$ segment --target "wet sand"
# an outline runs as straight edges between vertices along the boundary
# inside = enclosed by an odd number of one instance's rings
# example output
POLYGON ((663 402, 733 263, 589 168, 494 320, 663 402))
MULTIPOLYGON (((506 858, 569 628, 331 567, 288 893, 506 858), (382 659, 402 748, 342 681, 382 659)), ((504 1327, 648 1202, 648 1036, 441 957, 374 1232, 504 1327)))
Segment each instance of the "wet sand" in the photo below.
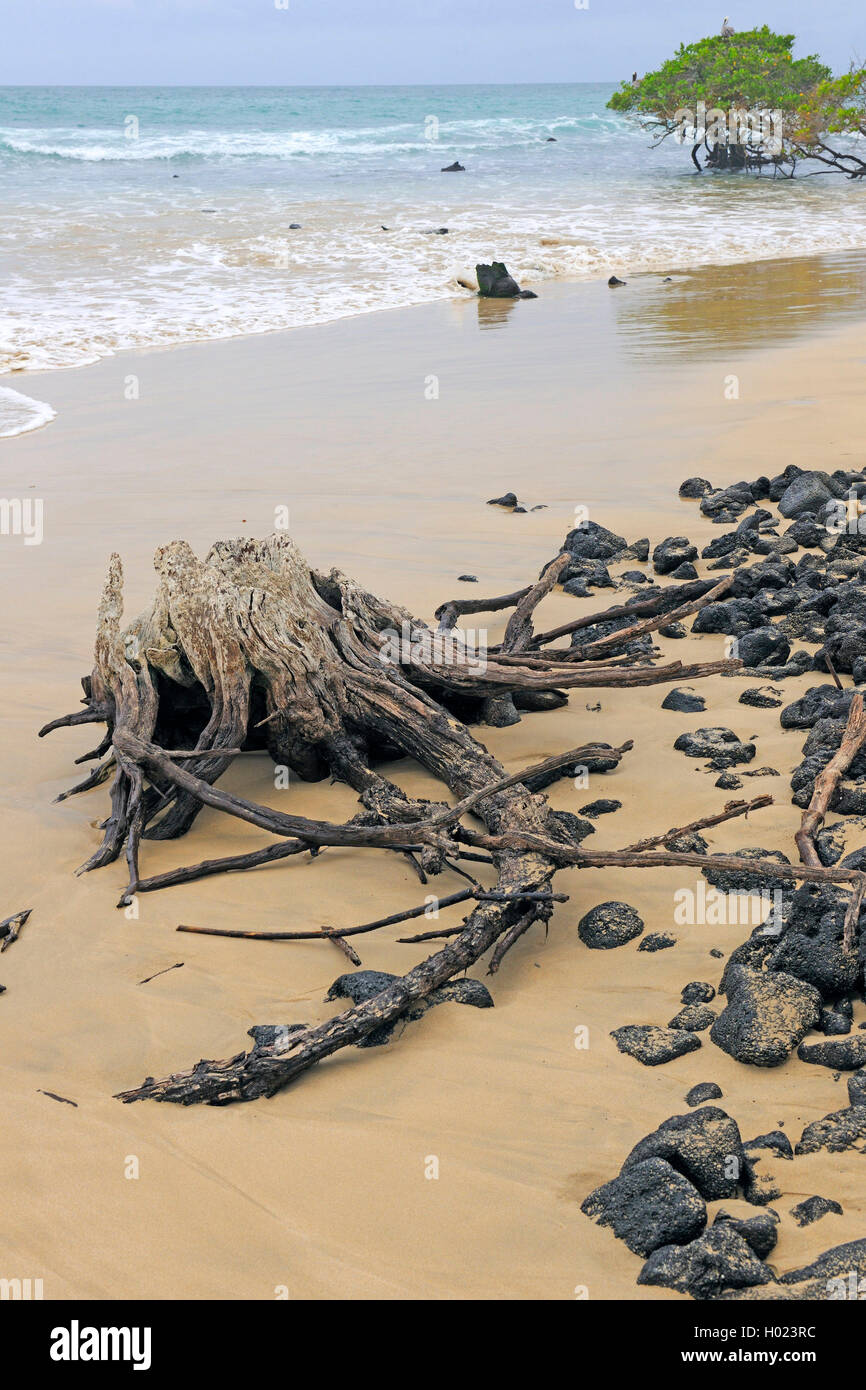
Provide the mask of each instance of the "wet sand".
MULTIPOLYGON (((44 543, 1 537, 3 911, 34 907, 19 942, 0 958, 3 1090, 0 1177, 6 1204, 0 1275, 44 1279, 45 1297, 275 1298, 503 1298, 665 1298, 679 1295, 635 1286, 640 1260, 578 1210, 588 1190, 615 1175, 631 1145, 683 1105, 690 1086, 713 1079, 746 1138, 782 1125, 794 1143, 803 1125, 844 1103, 844 1081, 794 1060, 771 1072, 743 1068, 711 1045, 654 1070, 618 1053, 608 1032, 624 1023, 668 1023, 689 980, 718 981, 723 961, 749 927, 673 927, 674 890, 691 884, 681 870, 561 873, 556 884, 572 898, 512 951, 492 984, 494 1011, 441 1005, 385 1049, 337 1054, 272 1101, 221 1109, 119 1104, 111 1094, 144 1079, 242 1049, 251 1024, 324 1020, 334 1009, 322 996, 349 963, 328 943, 271 944, 175 935, 178 922, 272 930, 358 923, 421 901, 426 891, 397 857, 339 851, 142 897, 137 921, 114 908, 127 877, 120 863, 80 879, 73 871, 94 849, 109 802, 104 788, 56 806, 51 799, 81 774, 71 763, 98 741, 87 728, 34 738, 43 721, 74 708, 91 661, 94 615, 111 550, 124 556, 128 616, 150 602, 154 548, 180 536, 202 551, 217 537, 270 532, 277 507, 289 506, 293 536, 317 568, 339 567, 426 618, 447 597, 501 594, 532 579, 572 526, 576 507, 630 539, 686 534, 699 545, 719 534, 676 489, 690 473, 723 484, 785 467, 861 467, 864 412, 863 262, 837 257, 638 278, 614 293, 604 285, 546 286, 540 301, 503 306, 457 301, 264 337, 111 358, 84 370, 5 379, 58 410, 51 426, 0 444, 4 496, 44 498, 44 543), (634 903, 651 931, 674 930, 677 947, 658 953, 588 951, 575 928, 589 906, 614 897, 634 903), (540 511, 515 516, 484 503, 510 488, 540 511), (576 1026, 589 1026, 589 1050, 574 1048, 576 1026), (424 1178, 430 1155, 439 1158, 439 1180, 424 1178), (137 983, 181 960, 184 968, 137 983)), ((571 811, 598 797, 618 797, 624 809, 598 820, 592 848, 615 847, 721 808, 729 794, 671 746, 679 733, 710 723, 759 737, 757 763, 783 775, 747 781, 743 796, 772 791, 776 806, 708 833, 717 851, 754 843, 795 855, 788 775, 803 736, 780 731, 777 713, 738 705, 746 680, 716 677, 702 683, 706 715, 662 712, 665 689, 573 693, 567 708, 478 733, 511 770, 591 738, 637 744, 615 773, 551 789, 551 804, 571 811)), ((784 1231, 772 1260, 782 1271, 866 1230, 857 1153, 775 1163, 784 1231), (846 1212, 798 1232, 786 1212, 813 1192, 839 1200, 846 1212)), ((354 793, 326 783, 275 790, 268 760, 250 756, 230 770, 225 786, 294 812, 334 820, 355 814, 354 793)), ((184 842, 144 845, 145 873, 260 845, 262 834, 205 810, 184 842)), ((402 972, 422 957, 391 928, 360 940, 364 967, 402 972)), ((609 605, 604 589, 588 602, 555 593, 539 613, 545 627, 609 605)), ((670 658, 717 660, 723 638, 660 642, 670 658)), ((407 790, 435 793, 437 784, 407 762, 393 773, 407 790)), ((788 700, 822 679, 813 675, 784 683, 788 700)))

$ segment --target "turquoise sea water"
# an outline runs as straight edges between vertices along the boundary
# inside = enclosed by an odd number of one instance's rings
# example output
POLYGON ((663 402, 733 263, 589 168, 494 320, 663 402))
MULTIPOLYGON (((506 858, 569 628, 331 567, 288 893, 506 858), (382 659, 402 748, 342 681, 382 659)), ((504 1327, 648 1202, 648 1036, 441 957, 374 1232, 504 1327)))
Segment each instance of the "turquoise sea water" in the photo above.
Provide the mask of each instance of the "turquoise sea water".
POLYGON ((467 293, 460 285, 479 260, 504 259, 525 284, 785 256, 866 246, 866 188, 829 177, 790 182, 694 173, 686 150, 670 141, 651 152, 648 135, 604 108, 611 84, 416 88, 0 88, 0 372, 82 364, 125 347, 159 345, 271 330, 467 293), (466 173, 439 172, 458 158, 466 173))

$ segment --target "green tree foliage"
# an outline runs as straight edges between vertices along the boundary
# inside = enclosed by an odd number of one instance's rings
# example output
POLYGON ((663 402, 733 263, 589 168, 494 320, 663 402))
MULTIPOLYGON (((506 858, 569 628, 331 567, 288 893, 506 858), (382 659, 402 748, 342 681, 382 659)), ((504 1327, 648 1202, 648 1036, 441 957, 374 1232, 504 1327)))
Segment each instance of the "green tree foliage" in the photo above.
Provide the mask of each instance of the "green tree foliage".
POLYGON ((682 46, 658 69, 633 82, 623 82, 607 103, 610 109, 634 116, 661 139, 671 135, 695 140, 692 157, 699 168, 696 150, 704 143, 707 164, 729 168, 786 166, 792 174, 799 161, 814 161, 855 178, 866 177, 866 67, 856 68, 837 78, 817 55, 793 58, 795 36, 777 34, 766 27, 707 38, 682 46), (747 112, 753 117, 772 112, 775 143, 772 148, 746 126, 746 136, 726 118, 736 112, 747 112), (713 121, 713 113, 725 113, 726 122, 713 121))
POLYGON ((792 51, 796 36, 774 34, 766 25, 759 29, 735 33, 732 37, 709 37, 689 45, 681 45, 674 57, 635 83, 623 83, 607 104, 613 109, 649 117, 661 123, 675 121, 677 113, 685 109, 695 110, 701 101, 709 108, 741 108, 794 111, 816 84, 830 81, 831 71, 816 55, 794 60, 792 51))

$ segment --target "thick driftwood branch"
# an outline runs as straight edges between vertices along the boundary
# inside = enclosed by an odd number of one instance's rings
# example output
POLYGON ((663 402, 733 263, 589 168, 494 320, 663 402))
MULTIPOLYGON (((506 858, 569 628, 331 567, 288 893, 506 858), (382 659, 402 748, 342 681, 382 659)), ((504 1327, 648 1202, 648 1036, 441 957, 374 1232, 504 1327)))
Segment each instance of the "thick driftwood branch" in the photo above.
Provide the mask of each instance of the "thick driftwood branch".
POLYGON ((831 801, 840 781, 861 749, 866 745, 866 719, 862 694, 853 695, 841 744, 838 750, 815 780, 813 792, 809 805, 803 815, 800 828, 794 837, 803 864, 820 865, 821 861, 816 848, 815 837, 822 826, 831 801))

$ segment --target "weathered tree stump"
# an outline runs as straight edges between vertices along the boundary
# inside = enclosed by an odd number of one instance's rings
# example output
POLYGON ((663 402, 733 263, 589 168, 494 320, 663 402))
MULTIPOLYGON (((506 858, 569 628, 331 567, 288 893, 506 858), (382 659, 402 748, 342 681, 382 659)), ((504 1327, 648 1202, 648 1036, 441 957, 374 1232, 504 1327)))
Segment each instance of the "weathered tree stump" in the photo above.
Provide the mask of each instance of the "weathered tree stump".
MULTIPOLYGON (((335 569, 326 575, 311 570, 289 537, 217 543, 202 562, 183 541, 157 551, 158 590, 150 611, 124 627, 120 557, 113 556, 99 611, 93 673, 84 680, 84 708, 42 729, 104 721, 108 731, 92 755, 106 760, 66 795, 94 788, 111 776, 111 808, 102 843, 78 872, 106 866, 125 854, 130 879, 121 899, 225 871, 238 871, 331 845, 377 848, 410 856, 423 881, 462 860, 482 860, 496 869, 493 890, 470 878, 471 911, 445 945, 373 997, 319 1026, 291 1032, 283 1047, 273 1043, 124 1092, 120 1098, 220 1103, 271 1095, 309 1066, 397 1018, 494 947, 491 971, 534 921, 548 921, 554 905, 551 878, 562 865, 707 863, 665 850, 666 837, 653 837, 649 853, 633 847, 614 856, 581 851, 569 815, 552 811, 539 787, 594 758, 614 765, 628 750, 586 744, 511 777, 470 730, 468 722, 500 722, 503 710, 556 707, 571 687, 649 685, 732 669, 740 663, 633 665, 617 649, 636 634, 657 629, 675 596, 682 611, 696 611, 728 584, 676 586, 658 601, 640 605, 648 614, 620 634, 586 647, 545 653, 543 644, 592 621, 586 619, 534 637, 531 615, 563 568, 556 558, 535 584, 503 599, 470 602, 471 611, 515 608, 502 645, 482 655, 453 629, 461 601, 445 605, 439 630, 371 594, 335 569), (338 778, 357 790, 363 810, 345 825, 314 821, 251 802, 218 788, 217 781, 240 752, 263 749, 300 779, 338 778), (262 849, 143 878, 138 867, 143 841, 184 836, 204 804, 254 824, 278 837, 262 849), (457 804, 411 799, 379 770, 388 759, 410 756, 440 780, 457 804), (462 823, 470 812, 483 822, 483 832, 462 823)), ((787 877, 846 877, 844 870, 790 869, 787 877)), ((341 942, 339 928, 283 934, 341 942)))

